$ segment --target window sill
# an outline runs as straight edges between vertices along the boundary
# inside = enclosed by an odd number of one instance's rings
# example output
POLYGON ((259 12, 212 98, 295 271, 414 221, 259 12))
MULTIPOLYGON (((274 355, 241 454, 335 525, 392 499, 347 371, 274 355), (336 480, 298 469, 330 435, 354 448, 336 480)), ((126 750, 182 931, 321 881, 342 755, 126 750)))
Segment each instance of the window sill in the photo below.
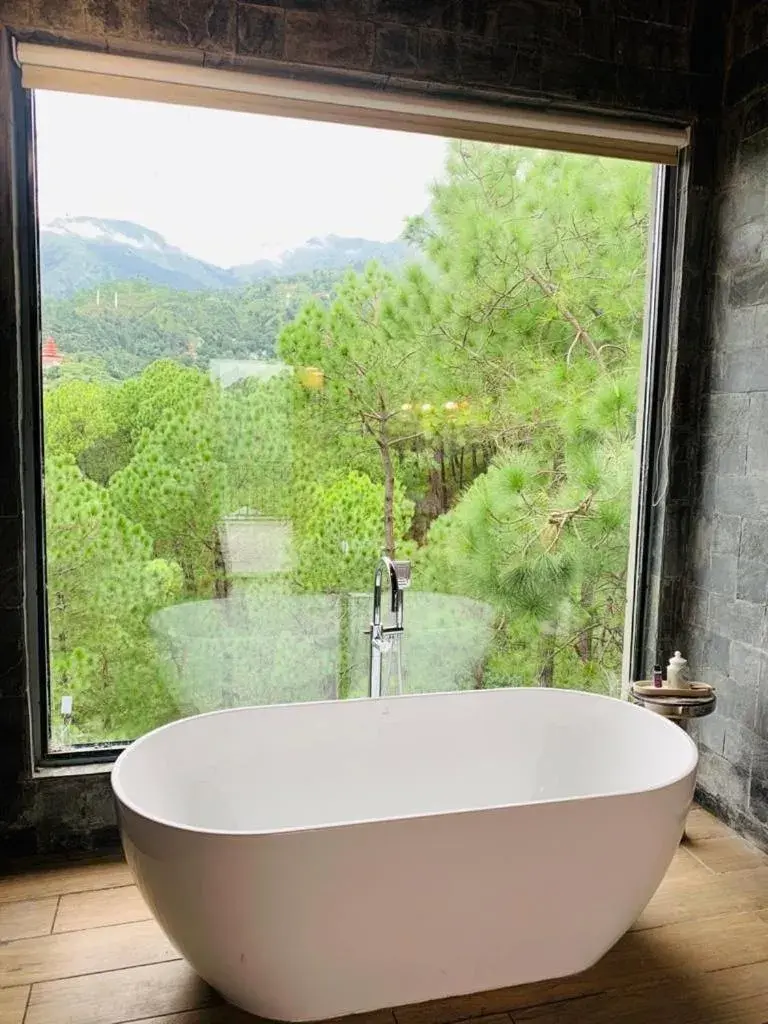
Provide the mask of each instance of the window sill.
POLYGON ((112 771, 113 762, 102 762, 98 763, 54 766, 43 766, 35 768, 33 775, 34 779, 73 777, 88 775, 108 774, 112 771))

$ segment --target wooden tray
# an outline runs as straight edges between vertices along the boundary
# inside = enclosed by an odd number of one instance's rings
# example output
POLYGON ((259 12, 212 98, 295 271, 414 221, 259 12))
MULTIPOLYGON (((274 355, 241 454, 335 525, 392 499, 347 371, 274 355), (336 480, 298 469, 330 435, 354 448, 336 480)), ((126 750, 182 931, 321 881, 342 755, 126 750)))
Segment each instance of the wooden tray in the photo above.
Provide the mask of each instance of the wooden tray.
POLYGON ((650 681, 634 682, 631 687, 637 695, 645 697, 687 697, 691 698, 702 697, 709 697, 715 692, 713 687, 709 684, 701 682, 693 682, 687 687, 670 687, 664 684, 660 687, 654 686, 650 681))

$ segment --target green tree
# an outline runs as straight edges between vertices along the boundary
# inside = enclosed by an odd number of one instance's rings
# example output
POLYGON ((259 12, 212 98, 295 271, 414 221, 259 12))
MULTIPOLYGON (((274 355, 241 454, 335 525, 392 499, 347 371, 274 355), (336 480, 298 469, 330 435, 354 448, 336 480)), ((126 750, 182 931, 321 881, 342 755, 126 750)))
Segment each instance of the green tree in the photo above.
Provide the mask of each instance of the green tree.
POLYGON ((112 386, 91 381, 72 379, 44 392, 44 419, 46 452, 53 456, 69 455, 76 459, 97 441, 113 433, 117 427, 113 409, 115 390, 112 386))
MULTIPOLYGON (((351 472, 314 486, 295 523, 298 561, 297 575, 300 585, 306 590, 343 592, 369 589, 373 568, 381 553, 381 512, 384 495, 383 485, 356 471, 351 472)), ((393 511, 393 537, 403 557, 409 552, 405 541, 413 514, 413 503, 406 498, 400 485, 396 484, 393 511)))
POLYGON ((54 739, 72 741, 126 740, 175 716, 175 705, 169 699, 155 655, 149 622, 152 612, 179 598, 182 574, 175 563, 153 558, 151 542, 142 529, 117 512, 105 489, 84 477, 71 457, 50 456, 46 465, 47 570, 52 682, 53 723, 60 723, 59 711, 62 695, 73 697, 73 721, 68 736, 54 729, 54 739))
POLYGON ((509 675, 553 683, 557 664, 584 685, 596 674, 613 677, 620 660, 630 505, 630 485, 635 396, 641 335, 650 169, 640 166, 570 156, 455 144, 446 182, 436 187, 431 216, 412 222, 409 229, 438 269, 434 320, 428 329, 453 351, 444 366, 487 411, 486 436, 493 446, 495 467, 471 487, 447 522, 433 525, 424 556, 433 585, 459 586, 498 605, 505 625, 509 675), (566 670, 563 651, 577 662, 566 670))
POLYGON ((412 395, 434 394, 437 384, 434 369, 438 352, 419 341, 413 322, 424 313, 418 306, 429 290, 420 291, 421 274, 399 283, 374 263, 361 275, 349 274, 338 290, 337 297, 329 309, 316 302, 308 304, 280 336, 279 354, 310 381, 314 417, 331 425, 337 445, 345 435, 358 450, 377 457, 383 486, 382 549, 394 558, 397 544, 395 517, 397 457, 424 432, 422 426, 412 420, 412 395))

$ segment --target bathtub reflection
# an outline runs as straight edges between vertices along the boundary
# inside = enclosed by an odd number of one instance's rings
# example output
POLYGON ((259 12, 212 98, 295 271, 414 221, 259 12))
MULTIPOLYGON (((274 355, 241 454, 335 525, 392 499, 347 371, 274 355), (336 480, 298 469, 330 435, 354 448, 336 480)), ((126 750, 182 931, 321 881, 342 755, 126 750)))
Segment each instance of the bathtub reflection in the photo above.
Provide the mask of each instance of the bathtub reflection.
MULTIPOLYGON (((169 687, 183 715, 231 707, 367 696, 369 639, 366 634, 371 614, 370 594, 295 594, 244 591, 223 599, 180 604, 157 612, 151 622, 159 654, 168 668, 169 687)), ((479 672, 492 640, 494 613, 492 606, 461 596, 411 591, 407 595, 406 628, 398 666, 395 652, 385 655, 383 677, 384 693, 423 693, 470 689, 478 685, 479 672)))

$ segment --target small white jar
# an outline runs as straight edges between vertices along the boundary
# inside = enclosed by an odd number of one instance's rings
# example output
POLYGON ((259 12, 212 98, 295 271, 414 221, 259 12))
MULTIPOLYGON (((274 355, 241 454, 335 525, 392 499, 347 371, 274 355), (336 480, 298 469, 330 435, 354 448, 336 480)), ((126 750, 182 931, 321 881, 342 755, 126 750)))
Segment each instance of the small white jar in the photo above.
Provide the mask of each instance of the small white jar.
POLYGON ((681 656, 681 651, 676 651, 674 655, 670 660, 667 668, 666 683, 667 687, 681 688, 686 689, 690 688, 690 675, 689 666, 687 660, 681 656))

